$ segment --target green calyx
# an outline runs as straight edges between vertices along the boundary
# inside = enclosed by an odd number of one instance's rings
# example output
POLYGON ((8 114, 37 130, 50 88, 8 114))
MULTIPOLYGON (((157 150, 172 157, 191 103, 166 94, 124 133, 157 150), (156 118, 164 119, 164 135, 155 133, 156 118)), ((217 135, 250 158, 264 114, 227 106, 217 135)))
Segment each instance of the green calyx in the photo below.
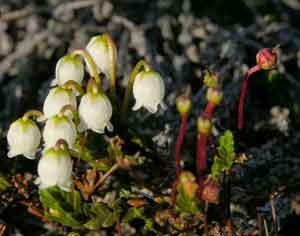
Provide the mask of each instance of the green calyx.
POLYGON ((68 157, 70 156, 67 147, 54 147, 49 149, 44 153, 43 158, 47 158, 51 156, 53 156, 58 160, 59 160, 63 157, 61 156, 68 157))
POLYGON ((51 118, 50 118, 53 122, 55 127, 56 127, 61 123, 63 122, 68 123, 70 122, 68 117, 66 115, 58 114, 60 115, 56 115, 51 118))
POLYGON ((62 62, 63 63, 71 63, 75 65, 76 66, 82 66, 82 63, 79 57, 75 55, 67 55, 63 57, 62 62))
POLYGON ((108 48, 108 43, 105 37, 103 36, 105 35, 101 35, 97 36, 94 36, 92 39, 91 45, 92 43, 92 45, 100 43, 103 44, 104 47, 108 48))
POLYGON ((26 132, 29 127, 33 127, 37 125, 30 119, 26 119, 20 118, 16 121, 16 124, 20 126, 22 130, 22 132, 26 132))
POLYGON ((140 77, 140 79, 144 79, 149 77, 147 76, 153 76, 155 78, 159 79, 160 77, 159 73, 156 73, 158 72, 152 70, 146 71, 145 70, 139 73, 140 77))
POLYGON ((54 91, 54 95, 59 95, 64 93, 67 94, 68 97, 71 97, 72 95, 72 91, 64 88, 62 87, 56 87, 54 91))

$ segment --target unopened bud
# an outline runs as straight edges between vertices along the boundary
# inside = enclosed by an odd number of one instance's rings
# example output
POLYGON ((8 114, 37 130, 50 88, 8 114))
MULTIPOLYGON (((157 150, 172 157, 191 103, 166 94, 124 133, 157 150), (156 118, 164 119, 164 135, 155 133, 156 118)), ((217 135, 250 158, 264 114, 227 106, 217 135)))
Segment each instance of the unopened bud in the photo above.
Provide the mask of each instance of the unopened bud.
POLYGON ((218 78, 216 74, 208 70, 206 70, 205 73, 204 77, 204 81, 203 81, 206 86, 210 88, 214 88, 218 87, 218 78))
POLYGON ((181 185, 185 194, 190 198, 194 198, 196 195, 198 188, 198 184, 196 183, 196 179, 194 175, 190 172, 189 171, 185 171, 181 173, 179 181, 180 181, 180 185, 181 185))
POLYGON ((211 102, 216 105, 219 105, 222 100, 223 96, 223 93, 217 89, 212 88, 208 88, 206 96, 207 100, 211 102))
POLYGON ((198 132, 204 134, 210 134, 212 129, 212 122, 208 119, 202 118, 204 117, 199 117, 197 121, 197 124, 198 132))
POLYGON ((272 49, 268 48, 264 48, 260 50, 259 50, 257 54, 256 55, 256 60, 257 64, 261 69, 265 70, 269 70, 275 67, 276 67, 277 59, 277 53, 276 48, 272 49))
POLYGON ((176 101, 176 105, 177 109, 181 115, 189 113, 189 112, 191 109, 191 105, 192 105, 190 97, 185 95, 180 95, 182 96, 177 97, 176 101))
POLYGON ((218 183, 211 178, 209 176, 204 185, 204 186, 201 197, 203 200, 209 202, 207 203, 211 203, 218 204, 219 203, 220 187, 218 183))

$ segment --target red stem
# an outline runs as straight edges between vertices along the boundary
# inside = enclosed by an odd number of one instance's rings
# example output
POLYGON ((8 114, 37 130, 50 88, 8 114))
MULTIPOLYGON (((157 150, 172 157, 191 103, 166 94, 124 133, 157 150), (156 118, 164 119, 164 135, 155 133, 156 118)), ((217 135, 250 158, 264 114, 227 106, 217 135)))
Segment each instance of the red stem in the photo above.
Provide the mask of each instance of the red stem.
POLYGON ((171 197, 172 199, 173 204, 175 204, 176 200, 176 190, 180 174, 181 174, 181 160, 180 156, 181 148, 184 138, 186 130, 187 122, 187 114, 182 114, 181 117, 181 123, 179 132, 176 143, 175 150, 175 156, 176 174, 176 178, 173 184, 171 197))
POLYGON ((187 122, 187 114, 182 114, 181 117, 181 123, 178 138, 177 136, 177 140, 175 150, 176 169, 176 179, 178 179, 181 172, 181 167, 180 163, 181 159, 180 156, 181 148, 184 138, 186 130, 187 122))
POLYGON ((257 65, 248 70, 244 77, 243 84, 242 82, 242 87, 239 101, 238 114, 238 129, 242 130, 241 129, 243 128, 244 118, 244 106, 245 100, 248 84, 248 80, 251 75, 256 72, 262 69, 257 65))
POLYGON ((215 104, 209 101, 208 102, 205 109, 203 113, 203 116, 207 119, 211 119, 213 115, 214 110, 216 106, 215 104))
POLYGON ((206 160, 206 151, 207 139, 207 135, 202 133, 199 133, 197 139, 197 169, 199 181, 199 189, 200 195, 201 195, 204 185, 205 176, 206 160))

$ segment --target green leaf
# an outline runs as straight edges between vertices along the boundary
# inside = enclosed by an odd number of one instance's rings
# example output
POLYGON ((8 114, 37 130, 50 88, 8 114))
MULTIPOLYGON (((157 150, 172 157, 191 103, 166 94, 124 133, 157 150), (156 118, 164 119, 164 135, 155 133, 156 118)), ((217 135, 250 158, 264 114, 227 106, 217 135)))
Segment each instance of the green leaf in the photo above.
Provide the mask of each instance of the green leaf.
POLYGON ((231 168, 233 161, 235 157, 234 142, 234 140, 233 135, 231 131, 227 130, 224 134, 224 135, 220 137, 219 142, 218 152, 220 156, 220 158, 224 159, 228 168, 231 168))
POLYGON ((231 131, 227 130, 224 134, 224 135, 219 138, 219 145, 217 149, 218 151, 218 155, 220 156, 215 156, 213 165, 211 167, 211 172, 213 179, 217 181, 223 171, 227 171, 228 170, 232 167, 235 156, 234 140, 233 135, 231 131))
POLYGON ((136 219, 140 219, 144 220, 145 219, 144 216, 144 208, 140 208, 132 207, 133 208, 129 208, 129 209, 125 215, 122 220, 123 223, 127 223, 131 222, 131 221, 136 219))
POLYGON ((0 176, 0 191, 4 191, 6 189, 12 185, 6 180, 7 179, 3 176, 0 176))
POLYGON ((84 224, 84 228, 85 227, 91 230, 96 230, 102 228, 106 228, 110 227, 115 223, 117 219, 117 215, 111 210, 110 210, 108 206, 103 203, 96 203, 94 204, 93 204, 88 213, 91 219, 84 224))
POLYGON ((133 193, 129 190, 125 189, 122 188, 119 193, 119 198, 123 198, 127 199, 134 198, 138 198, 138 194, 133 193))
POLYGON ((46 209, 45 214, 46 217, 52 220, 71 227, 77 228, 81 228, 82 224, 81 219, 84 217, 81 214, 82 211, 81 206, 81 202, 80 195, 76 190, 72 193, 67 192, 63 191, 56 186, 48 188, 40 190, 40 200, 44 208, 46 209), (73 199, 73 202, 70 200, 73 199))
POLYGON ((179 212, 184 213, 190 213, 194 214, 200 211, 198 204, 197 198, 193 199, 192 199, 185 194, 182 187, 180 187, 178 192, 176 196, 176 208, 179 212))
POLYGON ((145 217, 144 210, 144 208, 130 207, 125 215, 122 220, 122 223, 129 223, 134 220, 139 219, 144 221, 144 227, 146 230, 154 232, 156 235, 160 235, 160 233, 156 230, 155 229, 153 225, 154 224, 152 219, 145 217))

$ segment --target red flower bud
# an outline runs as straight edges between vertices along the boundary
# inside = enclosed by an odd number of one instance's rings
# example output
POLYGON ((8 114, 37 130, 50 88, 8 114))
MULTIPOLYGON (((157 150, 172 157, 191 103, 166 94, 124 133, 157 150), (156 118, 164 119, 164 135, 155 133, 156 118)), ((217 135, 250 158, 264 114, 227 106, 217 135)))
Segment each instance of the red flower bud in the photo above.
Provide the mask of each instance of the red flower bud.
POLYGON ((275 67, 277 62, 277 53, 276 48, 271 49, 269 48, 262 48, 264 49, 259 50, 257 54, 256 55, 256 60, 257 64, 261 69, 265 70, 269 70, 275 67))
POLYGON ((209 203, 213 203, 217 204, 219 203, 220 187, 218 183, 212 179, 213 178, 208 177, 204 185, 204 186, 201 197, 203 200, 208 202, 209 203))

